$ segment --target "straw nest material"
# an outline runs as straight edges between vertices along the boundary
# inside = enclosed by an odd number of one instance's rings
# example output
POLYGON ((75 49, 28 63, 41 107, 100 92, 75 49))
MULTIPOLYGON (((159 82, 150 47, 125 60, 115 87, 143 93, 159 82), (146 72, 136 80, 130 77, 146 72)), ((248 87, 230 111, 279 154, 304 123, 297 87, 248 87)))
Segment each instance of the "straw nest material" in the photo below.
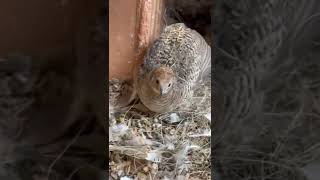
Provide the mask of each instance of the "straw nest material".
POLYGON ((210 144, 211 131, 210 129, 211 119, 210 115, 211 107, 211 85, 210 78, 207 78, 195 93, 192 99, 184 107, 180 107, 177 111, 163 114, 157 114, 150 112, 141 112, 133 106, 119 109, 115 105, 123 87, 127 83, 116 80, 110 80, 109 85, 109 179, 115 179, 121 178, 134 179, 211 179, 210 169, 211 165, 210 157, 211 155, 210 144))

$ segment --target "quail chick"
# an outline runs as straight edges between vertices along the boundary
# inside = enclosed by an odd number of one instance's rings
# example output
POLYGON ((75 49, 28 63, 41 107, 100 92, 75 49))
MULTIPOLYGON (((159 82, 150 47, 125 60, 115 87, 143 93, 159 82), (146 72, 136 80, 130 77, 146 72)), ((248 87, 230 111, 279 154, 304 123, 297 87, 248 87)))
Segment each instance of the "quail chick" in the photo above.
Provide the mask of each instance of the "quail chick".
POLYGON ((201 80, 204 75, 208 75, 210 73, 211 63, 211 49, 202 36, 197 32, 187 27, 182 23, 177 23, 166 27, 160 36, 150 48, 145 57, 142 64, 138 68, 135 75, 135 86, 136 92, 142 103, 150 110, 158 113, 162 113, 174 110, 182 103, 190 101, 194 88, 197 84, 197 81, 201 80))

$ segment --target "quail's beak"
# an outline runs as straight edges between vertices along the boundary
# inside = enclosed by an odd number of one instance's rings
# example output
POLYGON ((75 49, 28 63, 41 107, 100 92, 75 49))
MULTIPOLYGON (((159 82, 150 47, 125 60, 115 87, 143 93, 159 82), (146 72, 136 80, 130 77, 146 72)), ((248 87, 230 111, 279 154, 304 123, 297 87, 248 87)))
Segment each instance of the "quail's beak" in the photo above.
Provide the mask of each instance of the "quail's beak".
POLYGON ((166 95, 168 93, 168 89, 165 87, 160 87, 160 96, 166 95))
POLYGON ((160 96, 164 95, 163 94, 163 89, 164 88, 160 87, 160 96))

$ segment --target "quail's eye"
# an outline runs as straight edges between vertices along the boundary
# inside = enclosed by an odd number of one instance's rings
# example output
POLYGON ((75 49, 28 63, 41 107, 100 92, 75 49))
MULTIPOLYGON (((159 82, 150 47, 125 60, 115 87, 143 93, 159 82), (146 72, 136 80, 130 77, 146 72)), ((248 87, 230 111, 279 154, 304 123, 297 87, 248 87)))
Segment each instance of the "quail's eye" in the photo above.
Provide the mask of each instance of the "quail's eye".
POLYGON ((171 87, 171 83, 170 84, 169 82, 168 87, 171 87))
POLYGON ((156 83, 159 84, 159 80, 156 80, 156 83))

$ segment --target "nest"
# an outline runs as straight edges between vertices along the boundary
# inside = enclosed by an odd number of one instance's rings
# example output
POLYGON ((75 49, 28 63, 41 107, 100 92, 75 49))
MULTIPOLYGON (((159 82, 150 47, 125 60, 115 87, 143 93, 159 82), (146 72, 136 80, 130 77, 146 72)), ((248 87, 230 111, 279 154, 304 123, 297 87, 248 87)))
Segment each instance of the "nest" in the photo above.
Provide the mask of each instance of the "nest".
POLYGON ((124 83, 118 80, 112 80, 109 84, 109 111, 109 178, 112 179, 126 178, 131 179, 210 179, 211 175, 210 171, 211 165, 210 157, 211 155, 210 142, 211 132, 210 127, 211 121, 210 116, 211 92, 210 79, 207 79, 195 92, 189 104, 179 108, 177 111, 163 114, 157 114, 150 112, 142 112, 132 107, 128 107, 120 110, 114 106, 114 102, 116 102, 124 83))

